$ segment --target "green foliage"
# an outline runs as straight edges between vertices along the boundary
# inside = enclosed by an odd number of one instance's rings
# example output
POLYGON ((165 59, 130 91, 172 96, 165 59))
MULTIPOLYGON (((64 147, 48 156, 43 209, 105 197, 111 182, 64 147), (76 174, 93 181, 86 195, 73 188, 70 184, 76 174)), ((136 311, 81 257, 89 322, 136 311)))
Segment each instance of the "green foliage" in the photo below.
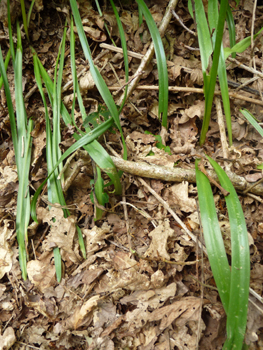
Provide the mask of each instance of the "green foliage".
MULTIPOLYGON (((33 120, 27 120, 27 116, 23 96, 22 71, 22 45, 20 28, 17 22, 17 43, 16 54, 15 51, 12 36, 11 24, 9 28, 10 45, 14 70, 15 97, 16 107, 16 118, 15 115, 11 95, 6 73, 6 69, 2 54, 1 47, 0 50, 0 71, 4 86, 7 102, 10 120, 11 131, 15 154, 17 169, 19 185, 17 200, 16 231, 19 248, 19 260, 23 279, 26 280, 27 276, 27 269, 26 265, 27 261, 27 230, 30 218, 30 203, 29 180, 29 174, 31 159, 31 153, 32 141, 31 132, 33 128, 33 120)), ((8 4, 8 17, 10 20, 10 12, 9 1, 8 4)))
POLYGON ((250 272, 250 258, 248 238, 245 220, 241 205, 235 190, 231 182, 221 167, 211 158, 207 157, 216 172, 221 185, 229 194, 225 197, 229 218, 231 233, 231 270, 230 270, 216 214, 216 211, 210 184, 206 176, 199 170, 198 166, 199 160, 196 161, 196 177, 201 218, 208 255, 213 273, 223 305, 227 315, 227 338, 223 349, 228 350, 234 349, 241 350, 242 348, 246 328, 249 290, 250 272))
MULTIPOLYGON (((200 138, 200 144, 202 145, 205 141, 206 134, 208 130, 213 102, 214 93, 217 75, 218 75, 226 119, 229 140, 229 144, 232 145, 232 131, 230 105, 225 60, 231 53, 234 58, 236 52, 240 53, 247 49, 251 43, 251 38, 249 37, 244 39, 239 43, 235 45, 235 25, 232 13, 227 0, 222 0, 220 3, 220 11, 218 12, 218 0, 208 0, 208 22, 207 20, 202 0, 195 0, 195 11, 199 44, 204 82, 205 106, 205 111, 200 138), (223 48, 222 42, 225 20, 227 20, 229 31, 231 48, 223 48), (209 62, 213 53, 212 68, 209 71, 209 62)), ((189 12, 193 13, 191 5, 191 1, 188 1, 189 12)), ((260 34, 261 30, 253 36, 255 38, 260 34)))
POLYGON ((159 33, 158 29, 148 8, 143 0, 136 0, 137 4, 138 2, 140 17, 141 13, 145 18, 147 24, 153 41, 157 63, 159 83, 159 109, 158 113, 160 118, 162 118, 162 126, 167 127, 168 100, 168 74, 166 60, 165 52, 163 46, 162 40, 159 33))

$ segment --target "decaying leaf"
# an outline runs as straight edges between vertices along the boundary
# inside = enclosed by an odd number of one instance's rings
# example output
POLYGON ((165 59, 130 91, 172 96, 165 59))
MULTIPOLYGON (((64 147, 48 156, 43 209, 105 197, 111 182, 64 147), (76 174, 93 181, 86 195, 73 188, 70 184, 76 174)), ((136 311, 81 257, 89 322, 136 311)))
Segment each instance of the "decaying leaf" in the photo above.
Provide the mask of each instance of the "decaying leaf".
POLYGON ((145 257, 158 258, 168 260, 170 260, 170 256, 167 251, 167 242, 168 238, 172 236, 174 234, 174 230, 170 228, 170 225, 169 220, 164 220, 164 222, 160 224, 152 231, 151 231, 149 235, 152 239, 151 245, 148 249, 145 254, 145 257))
POLYGON ((8 239, 10 239, 13 233, 13 230, 9 228, 10 226, 10 222, 9 220, 5 220, 3 221, 4 225, 0 227, 0 279, 7 273, 11 270, 12 266, 12 262, 13 252, 8 242, 8 239))
POLYGON ((12 327, 8 327, 4 332, 2 336, 0 333, 0 350, 9 350, 13 345, 16 341, 16 338, 14 330, 12 327))

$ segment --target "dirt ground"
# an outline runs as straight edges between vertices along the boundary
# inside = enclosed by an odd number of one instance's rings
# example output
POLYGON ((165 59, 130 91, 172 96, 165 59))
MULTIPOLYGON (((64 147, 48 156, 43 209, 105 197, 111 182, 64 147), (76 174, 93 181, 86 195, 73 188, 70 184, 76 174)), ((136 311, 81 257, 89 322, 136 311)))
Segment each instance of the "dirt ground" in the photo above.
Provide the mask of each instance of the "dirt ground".
MULTIPOLYGON (((186 28, 172 16, 163 39, 168 62, 169 88, 168 130, 162 130, 158 115, 158 73, 154 60, 145 68, 138 85, 127 102, 121 115, 121 122, 128 149, 128 160, 132 162, 122 175, 123 195, 119 197, 109 190, 109 203, 102 219, 94 223, 94 207, 90 199, 92 171, 91 165, 83 166, 66 192, 66 200, 72 215, 64 220, 62 208, 46 206, 47 192, 43 191, 37 205, 38 225, 31 224, 28 233, 28 279, 23 281, 18 260, 18 249, 15 226, 18 183, 8 112, 3 87, 0 99, 0 195, 0 349, 92 349, 189 350, 198 348, 204 350, 221 349, 226 337, 226 316, 215 285, 208 258, 188 233, 203 241, 200 232, 194 166, 195 158, 207 153, 229 172, 237 175, 236 186, 246 219, 251 253, 251 287, 259 297, 263 292, 263 188, 261 184, 245 193, 240 187, 241 179, 249 186, 262 178, 262 171, 256 167, 263 162, 262 138, 244 118, 239 109, 246 108, 263 124, 262 35, 255 39, 253 53, 250 48, 226 63, 231 97, 233 145, 230 149, 221 134, 219 117, 223 114, 220 94, 216 96, 206 141, 203 147, 198 146, 204 110, 203 79, 197 38, 186 29, 196 30, 185 0, 179 0, 175 10, 186 28), (63 277, 60 284, 56 280, 53 253, 54 246, 60 246, 63 260, 63 277), (87 260, 82 259, 74 226, 77 222, 82 231, 87 251, 87 260), (181 181, 167 181, 165 169, 173 169, 175 165, 181 172, 181 181), (162 177, 153 179, 153 171, 160 166, 165 166, 162 177), (163 146, 169 146, 168 150, 158 145, 155 135, 161 135, 163 146), (54 229, 53 216, 57 224, 54 229)), ((123 54, 116 51, 104 27, 104 20, 117 47, 121 47, 117 24, 109 2, 102 3, 103 18, 99 16, 94 2, 80 0, 78 5, 94 60, 117 102, 123 92, 119 90, 125 81, 123 54)), ((36 1, 30 26, 30 41, 42 63, 52 79, 65 21, 71 11, 67 1, 45 2, 36 1)), ((23 41, 23 85, 27 116, 34 119, 32 164, 30 178, 32 195, 46 177, 45 143, 46 139, 44 109, 41 97, 36 88, 31 50, 24 34, 23 41)), ((132 52, 129 57, 129 76, 134 76, 151 43, 146 23, 139 27, 137 3, 128 1, 116 4, 125 31, 128 49, 132 52)), ((236 27, 236 42, 258 31, 263 25, 263 8, 259 2, 253 17, 254 0, 241 1, 233 11, 236 27)), ((87 113, 95 111, 103 102, 96 88, 89 79, 89 66, 84 57, 80 43, 76 37, 76 62, 83 99, 87 113)), ((263 309, 262 302, 250 294, 247 330, 245 339, 252 349, 263 349, 263 309)), ((214 188, 214 196, 221 228, 230 262, 231 251, 229 222, 224 198, 218 189, 214 188)), ((72 105, 72 77, 70 63, 69 40, 67 40, 63 80, 62 99, 70 112, 72 105)), ((107 133, 100 141, 110 155, 122 158, 122 146, 119 133, 107 133)), ((157 25, 163 20, 168 0, 148 0, 147 4, 157 25)), ((7 23, 2 0, 0 11, 0 44, 5 58, 9 45, 7 23)), ((73 143, 72 128, 62 123, 62 152, 73 143)), ((12 20, 18 18, 22 24, 19 2, 13 1, 12 20)), ((11 90, 14 96, 13 70, 11 62, 7 71, 11 90)), ((66 172, 68 178, 79 159, 76 155, 66 172)), ((83 122, 77 105, 75 116, 78 127, 83 122)), ((228 30, 226 26, 223 46, 229 46, 228 30)))

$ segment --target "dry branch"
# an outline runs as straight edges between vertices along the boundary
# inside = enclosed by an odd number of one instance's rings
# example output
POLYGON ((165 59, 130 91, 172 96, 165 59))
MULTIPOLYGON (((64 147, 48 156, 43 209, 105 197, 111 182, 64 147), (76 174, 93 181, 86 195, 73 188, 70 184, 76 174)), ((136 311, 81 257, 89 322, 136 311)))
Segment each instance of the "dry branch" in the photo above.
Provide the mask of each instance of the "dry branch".
MULTIPOLYGON (((178 182, 187 181, 191 183, 196 183, 195 169, 171 168, 163 166, 152 165, 142 162, 138 162, 126 161, 120 158, 115 157, 111 156, 112 159, 116 167, 120 170, 128 173, 134 175, 147 178, 163 180, 164 181, 178 182)), ((239 191, 243 191, 252 186, 243 177, 239 176, 232 172, 226 170, 226 172, 234 187, 239 191)), ((250 192, 259 195, 263 195, 263 184, 259 184, 252 188, 250 192)), ((215 181, 218 181, 216 174, 213 170, 208 169, 207 172, 215 181)))

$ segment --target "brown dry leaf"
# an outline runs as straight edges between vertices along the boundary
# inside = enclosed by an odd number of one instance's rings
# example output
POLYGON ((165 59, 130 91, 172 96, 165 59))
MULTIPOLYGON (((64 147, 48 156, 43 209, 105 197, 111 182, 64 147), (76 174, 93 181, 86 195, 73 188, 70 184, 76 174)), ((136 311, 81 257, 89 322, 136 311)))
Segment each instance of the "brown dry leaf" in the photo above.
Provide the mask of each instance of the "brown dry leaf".
POLYGON ((130 254, 122 252, 115 252, 112 259, 114 265, 114 269, 108 266, 108 272, 100 280, 95 288, 94 288, 97 293, 100 293, 124 289, 133 291, 138 290, 148 290, 152 288, 160 288, 165 284, 166 278, 162 271, 158 270, 149 277, 149 275, 142 272, 138 262, 130 258, 130 254))
POLYGON ((39 168, 43 166, 43 162, 42 158, 43 152, 46 146, 46 134, 45 125, 42 118, 41 118, 35 122, 35 126, 32 132, 33 142, 33 153, 32 158, 33 160, 31 166, 31 176, 35 176, 36 175, 39 168))
POLYGON ((184 112, 182 116, 184 117, 184 113, 188 118, 189 119, 193 119, 191 118, 197 117, 199 118, 204 115, 205 103, 204 101, 198 101, 197 103, 189 108, 184 110, 184 112))
POLYGON ((90 72, 89 70, 89 72, 84 75, 84 76, 80 78, 79 83, 80 90, 83 95, 86 94, 87 94, 88 91, 93 89, 95 87, 95 83, 90 72))
POLYGON ((86 236, 86 246, 87 258, 89 257, 99 250, 103 248, 106 244, 104 240, 106 236, 110 231, 110 226, 109 226, 105 223, 104 223, 101 228, 95 226, 91 229, 83 229, 82 231, 85 236, 86 236))
POLYGON ((42 259, 40 260, 32 260, 27 263, 27 267, 28 277, 31 282, 32 283, 42 292, 43 292, 48 288, 55 285, 56 281, 56 279, 55 266, 50 264, 52 263, 50 262, 53 257, 53 252, 44 255, 42 259))
POLYGON ((126 142, 127 146, 132 152, 141 157, 146 157, 152 149, 153 145, 155 145, 156 141, 153 135, 149 135, 145 134, 135 131, 126 137, 126 142))
POLYGON ((104 302, 102 301, 98 306, 94 313, 93 322, 95 328, 99 328, 103 329, 102 327, 106 325, 112 324, 118 318, 116 314, 116 307, 111 301, 109 302, 104 302))
POLYGON ((70 259, 73 263, 78 263, 81 259, 77 251, 78 250, 73 251, 73 243, 76 231, 76 221, 75 217, 71 215, 67 218, 64 218, 64 214, 62 209, 53 207, 49 210, 46 210, 46 214, 42 220, 50 225, 50 232, 47 236, 43 243, 43 247, 44 251, 48 251, 52 250, 56 247, 59 247, 61 250, 61 254, 64 260, 70 259))
POLYGON ((0 226, 0 279, 7 273, 11 270, 12 266, 13 251, 12 251, 8 241, 11 237, 13 233, 13 230, 9 229, 10 221, 8 220, 3 220, 4 226, 0 226))
POLYGON ((263 313, 262 306, 254 297, 253 300, 253 304, 249 302, 248 309, 248 314, 247 319, 248 317, 245 339, 246 344, 251 345, 251 343, 255 342, 259 340, 259 336, 261 333, 260 329, 262 328, 263 320, 263 313))
POLYGON ((164 222, 158 225, 154 230, 149 233, 149 235, 152 239, 150 246, 144 255, 145 257, 156 258, 162 258, 166 260, 170 260, 170 256, 167 251, 167 241, 169 237, 173 236, 174 232, 174 230, 170 228, 170 224, 169 220, 164 220, 164 222))
POLYGON ((0 350, 7 350, 11 348, 14 344, 16 342, 16 338, 14 330, 12 327, 8 327, 4 332, 2 336, 0 333, 0 350))
POLYGON ((72 316, 71 316, 67 319, 66 320, 66 324, 65 329, 77 329, 85 324, 87 324, 92 320, 94 311, 97 307, 98 306, 98 302, 103 299, 98 295, 96 295, 92 297, 81 306, 76 308, 72 316))
POLYGON ((14 167, 8 166, 4 166, 6 167, 0 167, 0 172, 1 176, 0 181, 0 205, 1 207, 5 207, 7 203, 9 203, 11 199, 14 195, 15 194, 13 193, 18 191, 18 178, 17 173, 14 167))
POLYGON ((250 174, 245 176, 245 179, 249 182, 255 182, 261 179, 262 177, 262 173, 253 173, 255 174, 250 174))
POLYGON ((175 323, 177 327, 183 327, 187 322, 192 321, 197 321, 199 314, 199 309, 201 305, 201 299, 194 297, 185 297, 180 300, 173 303, 171 305, 165 306, 150 313, 148 318, 149 322, 161 320, 160 329, 163 330, 169 326, 170 326, 172 322, 177 321, 175 323))
POLYGON ((188 187, 189 183, 186 181, 183 182, 172 186, 164 191, 164 198, 169 204, 171 208, 177 208, 182 211, 187 212, 192 212, 196 211, 196 203, 195 199, 191 198, 189 198, 188 191, 188 187))
POLYGON ((39 324, 35 325, 34 324, 27 328, 28 327, 26 327, 23 333, 24 338, 23 338, 26 343, 31 344, 38 345, 41 347, 38 349, 50 349, 49 345, 50 341, 47 339, 46 338, 46 334, 47 330, 46 329, 43 325, 39 324))
POLYGON ((159 308, 160 307, 170 298, 174 297, 176 293, 177 288, 176 283, 172 283, 167 286, 158 289, 145 291, 137 291, 129 295, 124 297, 120 300, 121 304, 125 304, 130 303, 134 305, 136 305, 144 303, 146 304, 153 309, 159 308))
POLYGON ((137 14, 136 13, 132 13, 124 10, 123 12, 122 10, 122 14, 120 18, 123 25, 124 25, 124 29, 125 33, 129 34, 130 33, 134 33, 139 27, 139 18, 137 14))

